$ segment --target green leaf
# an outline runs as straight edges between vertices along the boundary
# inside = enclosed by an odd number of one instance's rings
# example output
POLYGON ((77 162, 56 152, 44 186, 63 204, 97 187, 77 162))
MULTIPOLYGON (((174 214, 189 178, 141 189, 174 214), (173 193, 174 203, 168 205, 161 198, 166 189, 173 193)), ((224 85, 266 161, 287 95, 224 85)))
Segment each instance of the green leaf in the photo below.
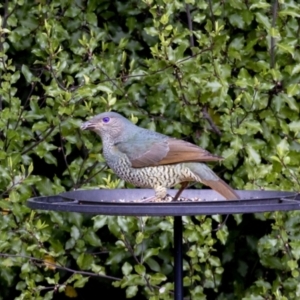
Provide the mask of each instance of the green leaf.
POLYGON ((294 59, 294 55, 295 51, 294 47, 290 46, 287 44, 278 42, 276 45, 277 45, 278 49, 282 51, 283 53, 287 53, 291 54, 291 55, 294 59))
POLYGON ((260 164, 261 160, 261 156, 259 154, 251 145, 247 145, 246 148, 249 158, 257 164, 260 164))
POLYGON ((101 228, 107 224, 107 218, 109 217, 105 216, 99 215, 92 218, 94 220, 94 224, 93 229, 96 230, 100 229, 101 228))
POLYGON ((83 276, 79 274, 76 275, 80 275, 80 278, 76 279, 76 280, 73 285, 75 289, 76 288, 83 288, 89 280, 89 277, 87 276, 83 276))
POLYGON ((112 92, 111 88, 103 84, 98 84, 97 87, 98 90, 104 92, 108 93, 106 94, 111 94, 112 92))
POLYGON ((265 9, 269 9, 271 5, 270 3, 266 3, 265 1, 257 1, 257 2, 250 5, 250 10, 255 9, 253 8, 265 9))
POLYGON ((259 24, 264 25, 262 26, 266 29, 268 29, 272 26, 271 25, 269 18, 267 17, 268 16, 259 12, 256 12, 255 15, 256 15, 256 19, 259 24))
POLYGON ((76 240, 80 237, 80 233, 79 229, 75 226, 73 226, 71 227, 71 231, 70 233, 72 238, 76 240))
POLYGON ((125 262, 122 267, 122 273, 126 276, 130 274, 132 272, 133 268, 128 262, 125 262))
POLYGON ((160 273, 156 273, 152 275, 150 279, 151 284, 156 285, 158 285, 162 283, 162 282, 167 280, 167 276, 163 275, 165 274, 160 273))
POLYGON ((287 94, 290 98, 292 96, 299 95, 300 93, 300 84, 292 84, 288 86, 287 89, 287 94))
POLYGON ((284 94, 281 95, 281 96, 286 103, 287 103, 291 110, 293 110, 299 112, 299 105, 294 98, 295 97, 289 97, 288 95, 284 94))
POLYGON ((90 229, 84 234, 83 238, 86 242, 92 246, 97 247, 101 246, 101 241, 95 232, 90 229))
POLYGON ((33 75, 29 69, 28 66, 23 64, 21 68, 21 71, 25 78, 27 82, 28 83, 32 83, 34 75, 33 77, 33 75))
POLYGON ((298 12, 294 9, 284 9, 279 11, 278 14, 278 15, 282 17, 283 16, 291 16, 295 18, 300 18, 300 14, 299 7, 298 8, 298 12))
POLYGON ((217 230, 217 233, 216 234, 218 238, 221 242, 224 246, 225 245, 228 237, 229 233, 226 227, 224 226, 222 226, 222 228, 217 230))
POLYGON ((222 84, 216 81, 211 81, 213 82, 208 82, 206 86, 207 86, 207 88, 213 92, 215 92, 219 90, 222 86, 222 84))
POLYGON ((143 265, 139 264, 140 265, 135 265, 134 268, 136 272, 140 275, 145 275, 146 271, 145 267, 143 265))
POLYGON ((145 263, 149 266, 152 271, 159 272, 161 271, 161 268, 158 262, 152 258, 150 256, 145 263))
POLYGON ((300 64, 299 64, 292 66, 291 76, 292 75, 294 75, 299 73, 300 71, 300 64))
POLYGON ((221 262, 219 258, 214 256, 210 256, 208 259, 208 260, 211 265, 216 267, 221 265, 221 262))
POLYGON ((115 248, 113 250, 109 252, 109 257, 106 261, 107 266, 108 265, 112 265, 112 264, 116 265, 120 263, 124 258, 125 257, 127 256, 124 250, 125 249, 121 249, 115 248))
POLYGON ((69 222, 73 224, 79 228, 81 227, 83 220, 83 215, 80 213, 71 212, 67 214, 67 218, 69 222))
POLYGON ((245 24, 244 20, 242 16, 243 15, 237 14, 231 14, 229 18, 230 22, 233 26, 235 26, 239 28, 244 28, 245 24))
POLYGON ((144 239, 144 234, 142 232, 138 232, 136 236, 136 244, 138 244, 142 243, 142 242, 144 239))
POLYGON ((164 25, 166 25, 167 24, 169 20, 169 16, 167 14, 163 14, 165 15, 161 15, 163 16, 161 17, 160 22, 164 25))
POLYGON ((159 228, 164 231, 171 231, 172 233, 173 229, 173 225, 169 222, 165 221, 161 221, 158 225, 159 228))
POLYGON ((288 124, 289 129, 294 132, 299 132, 300 130, 300 121, 292 121, 292 122, 288 124))
POLYGON ((148 258, 155 255, 158 255, 160 248, 149 248, 151 249, 146 249, 144 256, 144 261, 147 261, 148 258))
POLYGON ((289 150, 289 145, 286 139, 282 139, 278 145, 277 143, 276 150, 277 152, 279 157, 282 158, 288 154, 289 150))
POLYGON ((136 295, 138 291, 138 287, 134 285, 135 286, 129 286, 126 290, 126 298, 131 298, 135 296, 136 296, 136 295))
POLYGON ((85 253, 81 253, 76 260, 78 265, 80 269, 85 270, 86 270, 90 269, 94 261, 94 259, 92 255, 85 253))

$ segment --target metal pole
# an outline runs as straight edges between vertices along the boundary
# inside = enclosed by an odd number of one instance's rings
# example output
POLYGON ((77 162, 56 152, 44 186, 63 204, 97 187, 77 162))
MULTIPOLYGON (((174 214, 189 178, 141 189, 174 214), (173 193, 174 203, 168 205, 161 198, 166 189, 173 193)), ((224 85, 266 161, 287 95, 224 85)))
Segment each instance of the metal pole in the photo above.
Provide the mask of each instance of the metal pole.
POLYGON ((183 268, 182 255, 182 217, 180 216, 175 216, 174 219, 174 253, 175 251, 174 258, 174 267, 175 271, 174 282, 174 288, 175 292, 174 297, 175 300, 182 300, 183 298, 183 276, 182 272, 183 268))

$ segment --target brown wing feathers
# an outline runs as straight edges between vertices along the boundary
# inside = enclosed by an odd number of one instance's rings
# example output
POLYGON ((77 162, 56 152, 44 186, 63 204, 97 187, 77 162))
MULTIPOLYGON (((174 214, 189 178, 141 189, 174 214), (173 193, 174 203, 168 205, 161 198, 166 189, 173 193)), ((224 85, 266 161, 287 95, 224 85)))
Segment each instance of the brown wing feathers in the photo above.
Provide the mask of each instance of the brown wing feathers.
POLYGON ((162 141, 156 142, 152 144, 148 151, 147 151, 140 156, 130 160, 133 167, 140 167, 160 165, 172 164, 184 162, 200 162, 219 161, 223 159, 218 156, 214 155, 203 149, 191 143, 176 139, 170 138, 162 141))
POLYGON ((197 161, 201 162, 218 161, 222 160, 222 158, 218 156, 214 155, 203 149, 193 144, 181 140, 173 139, 169 139, 168 142, 169 150, 166 157, 163 158, 160 162, 160 164, 169 164, 181 162, 190 162, 197 161))
POLYGON ((159 165, 159 162, 167 155, 168 151, 168 146, 162 140, 161 142, 157 142, 151 145, 148 150, 141 155, 137 157, 133 158, 131 158, 131 161, 132 167, 138 168, 142 167, 159 165))

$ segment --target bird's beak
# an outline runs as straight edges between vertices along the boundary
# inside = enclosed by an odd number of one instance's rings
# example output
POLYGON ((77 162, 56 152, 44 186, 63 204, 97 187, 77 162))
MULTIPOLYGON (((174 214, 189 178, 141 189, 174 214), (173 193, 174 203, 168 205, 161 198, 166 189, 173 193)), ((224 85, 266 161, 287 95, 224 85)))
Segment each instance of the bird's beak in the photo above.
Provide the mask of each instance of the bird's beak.
POLYGON ((84 122, 80 127, 81 130, 92 130, 96 128, 96 124, 90 121, 86 121, 88 122, 84 122))

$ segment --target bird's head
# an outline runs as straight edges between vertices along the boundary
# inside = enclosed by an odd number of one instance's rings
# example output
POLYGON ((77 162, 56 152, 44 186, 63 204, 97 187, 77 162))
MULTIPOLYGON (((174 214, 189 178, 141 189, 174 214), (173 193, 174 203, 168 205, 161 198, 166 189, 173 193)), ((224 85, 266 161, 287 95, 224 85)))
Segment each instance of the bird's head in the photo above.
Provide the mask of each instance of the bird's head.
POLYGON ((129 120, 117 113, 111 112, 105 112, 95 116, 88 121, 83 123, 80 128, 83 130, 91 130, 95 132, 100 135, 102 139, 107 139, 112 140, 116 142, 123 140, 124 136, 125 136, 134 131, 135 125, 129 121, 129 120))

